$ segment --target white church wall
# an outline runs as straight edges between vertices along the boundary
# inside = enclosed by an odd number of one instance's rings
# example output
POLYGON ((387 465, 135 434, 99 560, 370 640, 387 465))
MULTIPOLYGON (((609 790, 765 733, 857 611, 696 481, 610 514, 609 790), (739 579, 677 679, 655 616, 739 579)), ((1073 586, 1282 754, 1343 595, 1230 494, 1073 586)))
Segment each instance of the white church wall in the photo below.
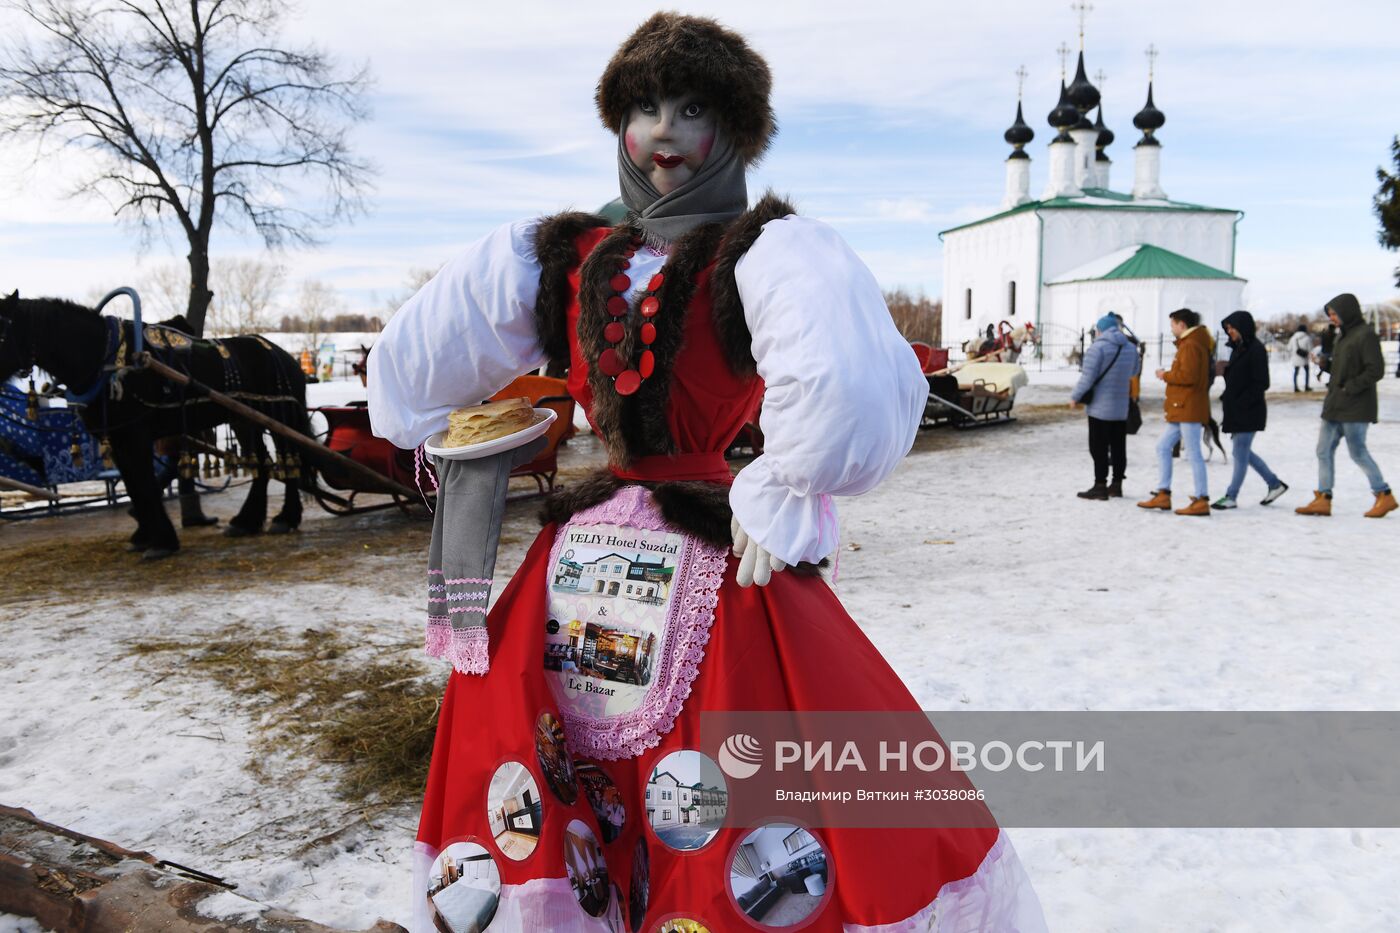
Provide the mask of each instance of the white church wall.
POLYGON ((1230 313, 1243 307, 1242 301, 1243 281, 1212 279, 1208 280, 1164 280, 1167 284, 1162 290, 1162 304, 1161 317, 1163 329, 1167 328, 1167 315, 1178 308, 1189 308, 1201 315, 1202 321, 1212 332, 1220 331, 1220 321, 1230 313))
POLYGON ((944 237, 943 338, 945 345, 955 346, 1003 320, 1016 324, 1036 320, 1038 294, 1037 265, 1039 258, 1039 223, 1033 211, 1027 211, 995 221, 948 233, 944 237), (1011 285, 1015 282, 1015 310, 1011 313, 1011 285), (971 317, 966 311, 969 289, 972 297, 971 317))
POLYGON ((1193 211, 1149 211, 1106 208, 1102 210, 1081 209, 1042 210, 1045 221, 1045 246, 1042 276, 1047 281, 1106 254, 1139 243, 1154 245, 1225 271, 1230 271, 1233 260, 1233 226, 1236 214, 1193 211))
POLYGON ((1218 279, 1118 279, 1058 284, 1045 287, 1042 309, 1042 338, 1048 343, 1057 345, 1072 343, 1081 331, 1086 331, 1108 311, 1117 311, 1134 332, 1147 339, 1170 333, 1168 314, 1185 306, 1201 315, 1203 323, 1213 331, 1218 330, 1223 317, 1242 307, 1243 281, 1218 279))
POLYGON ((1080 333, 1092 327, 1100 317, 1111 311, 1121 314, 1129 327, 1136 333, 1150 335, 1159 332, 1159 304, 1160 280, 1129 279, 1067 283, 1047 287, 1042 314, 1042 338, 1047 344, 1064 345, 1075 343, 1080 333))

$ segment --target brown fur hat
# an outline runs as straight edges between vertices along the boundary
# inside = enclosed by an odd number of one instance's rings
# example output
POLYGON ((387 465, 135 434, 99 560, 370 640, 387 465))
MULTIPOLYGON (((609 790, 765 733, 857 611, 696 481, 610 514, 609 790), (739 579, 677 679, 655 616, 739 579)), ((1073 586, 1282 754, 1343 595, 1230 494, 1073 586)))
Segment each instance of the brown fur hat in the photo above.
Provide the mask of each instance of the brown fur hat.
POLYGON ((713 19, 659 11, 642 24, 618 49, 599 80, 595 98, 601 121, 610 132, 617 133, 633 104, 640 98, 659 98, 691 91, 702 95, 745 163, 750 165, 763 155, 776 131, 776 120, 769 102, 772 81, 767 63, 736 33, 726 29, 713 19))

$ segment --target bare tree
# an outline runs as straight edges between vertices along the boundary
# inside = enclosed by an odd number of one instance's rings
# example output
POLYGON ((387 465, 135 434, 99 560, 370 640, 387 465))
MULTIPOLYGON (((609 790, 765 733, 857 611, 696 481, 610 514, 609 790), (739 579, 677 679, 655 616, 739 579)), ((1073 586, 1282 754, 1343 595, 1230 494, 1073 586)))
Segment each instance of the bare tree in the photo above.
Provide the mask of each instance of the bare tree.
POLYGON ((106 197, 118 218, 134 223, 146 236, 164 220, 174 220, 188 242, 189 294, 185 312, 196 332, 201 332, 211 299, 209 242, 215 219, 254 230, 269 248, 314 243, 317 229, 361 213, 372 169, 352 155, 347 140, 349 128, 368 115, 363 101, 369 80, 365 67, 341 77, 328 54, 314 48, 279 49, 277 35, 287 0, 10 0, 6 3, 30 23, 31 37, 14 45, 0 61, 0 137, 33 136, 45 143, 80 147, 100 155, 102 166, 80 184, 76 193, 106 197))
MULTIPOLYGON (((205 330, 218 335, 230 335, 254 333, 268 327, 268 313, 274 298, 285 280, 286 270, 282 265, 256 257, 215 259, 211 262, 210 279, 213 295, 208 311, 205 330)), ((189 270, 186 264, 172 261, 155 266, 142 278, 140 291, 146 318, 152 320, 184 314, 189 293, 189 270)))
POLYGON ((142 300, 144 318, 150 320, 172 317, 186 312, 190 293, 189 286, 190 280, 188 266, 173 261, 159 264, 151 269, 144 277, 139 290, 142 300))
POLYGON ((385 301, 385 308, 390 316, 397 312, 399 308, 418 292, 427 282, 433 278, 442 267, 440 264, 437 268, 419 267, 410 268, 406 277, 404 289, 394 293, 385 301))
POLYGON ((303 323, 304 349, 316 352, 319 348, 325 334, 329 332, 330 319, 344 308, 340 297, 333 287, 319 280, 309 279, 302 281, 297 300, 297 311, 303 323))
POLYGON ((914 295, 901 288, 883 292, 885 300, 895 324, 906 339, 912 341, 920 341, 937 347, 942 337, 942 300, 931 300, 921 293, 914 295))
POLYGON ((286 268, 279 264, 256 258, 217 259, 213 265, 214 298, 210 309, 212 325, 222 334, 251 334, 268 327, 268 311, 286 276, 286 268))

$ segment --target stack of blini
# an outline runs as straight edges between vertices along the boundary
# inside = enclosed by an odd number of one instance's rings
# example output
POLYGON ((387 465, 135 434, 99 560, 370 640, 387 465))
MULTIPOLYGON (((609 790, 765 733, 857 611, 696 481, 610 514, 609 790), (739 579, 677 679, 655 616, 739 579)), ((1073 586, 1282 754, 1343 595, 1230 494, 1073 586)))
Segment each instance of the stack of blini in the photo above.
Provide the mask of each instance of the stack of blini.
POLYGON ((528 398, 513 398, 457 409, 449 414, 449 428, 442 445, 449 448, 462 447, 481 443, 515 433, 528 427, 535 422, 535 414, 528 398))

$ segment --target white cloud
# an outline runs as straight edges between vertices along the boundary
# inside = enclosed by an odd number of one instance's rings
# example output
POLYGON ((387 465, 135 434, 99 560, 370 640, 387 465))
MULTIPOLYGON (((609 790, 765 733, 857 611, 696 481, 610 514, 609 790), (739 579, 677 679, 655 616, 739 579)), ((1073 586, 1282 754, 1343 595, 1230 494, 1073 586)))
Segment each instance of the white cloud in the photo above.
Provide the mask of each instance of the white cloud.
MULTIPOLYGON (((1390 0, 1333 2, 1324 11, 1304 0, 1103 0, 1088 21, 1088 65, 1106 70, 1105 111, 1118 136, 1115 172, 1120 188, 1131 175, 1132 114, 1142 103, 1148 42, 1159 46, 1157 102, 1168 115, 1163 181, 1174 197, 1242 208, 1240 267, 1262 305, 1298 302, 1333 288, 1384 294, 1395 258, 1375 248, 1367 194, 1395 123, 1383 94, 1400 83, 1392 39, 1400 30, 1400 5, 1390 0)), ((598 73, 620 39, 657 7, 637 0, 593 6, 549 0, 529 4, 304 0, 291 32, 331 49, 346 63, 369 60, 377 81, 375 119, 355 132, 356 145, 381 168, 374 213, 354 226, 328 231, 325 249, 284 256, 294 278, 315 274, 360 297, 395 290, 408 267, 435 264, 503 219, 571 207, 593 208, 614 196, 613 142, 594 116, 592 96, 598 73)), ((1068 3, 1021 0, 974 4, 831 0, 758 4, 727 0, 690 5, 744 32, 771 62, 779 120, 790 129, 749 183, 753 193, 772 183, 807 212, 835 222, 885 283, 939 291, 942 258, 934 232, 991 212, 1002 193, 1003 130, 1013 113, 1016 65, 1027 67, 1026 116, 1035 128, 1033 191, 1044 182, 1045 113, 1053 106, 1059 67, 1053 47, 1075 37, 1068 3)), ((7 149, 0 153, 0 220, 27 239, 22 269, 0 258, 0 280, 19 277, 32 290, 80 293, 138 266, 130 231, 113 227, 107 205, 60 198, 81 167, 67 154, 24 175, 7 149), (80 245, 72 242, 74 224, 85 232, 80 245)), ((220 231, 215 245, 235 253, 254 248, 245 237, 220 231)), ((151 261, 184 254, 178 243, 156 244, 151 261)), ((14 22, 13 13, 0 13, 0 29, 14 22)))
POLYGON ((1396 295, 1394 270, 1400 262, 1400 255, 1382 252, 1378 247, 1368 250, 1353 248, 1321 248, 1306 244, 1290 248, 1262 250, 1242 244, 1237 259, 1237 270, 1250 280, 1245 297, 1249 309, 1267 318, 1278 313, 1320 310, 1326 302, 1339 293, 1348 292, 1356 294, 1363 304, 1386 300, 1396 295))

